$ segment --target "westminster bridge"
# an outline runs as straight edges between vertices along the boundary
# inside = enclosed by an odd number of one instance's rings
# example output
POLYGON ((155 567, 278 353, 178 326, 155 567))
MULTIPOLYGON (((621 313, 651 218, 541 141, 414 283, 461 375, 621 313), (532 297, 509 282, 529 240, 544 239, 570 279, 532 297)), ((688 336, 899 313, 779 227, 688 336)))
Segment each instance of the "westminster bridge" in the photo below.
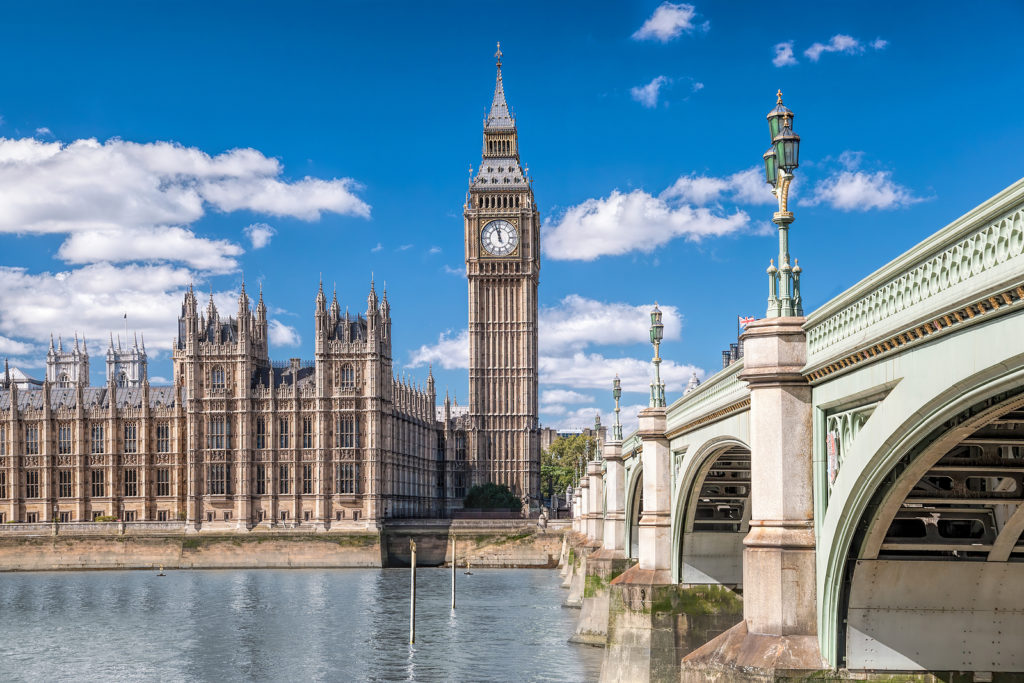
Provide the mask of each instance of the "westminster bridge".
POLYGON ((575 491, 575 525, 590 550, 588 573, 605 571, 612 602, 635 611, 629 639, 616 632, 616 613, 588 630, 606 639, 605 679, 631 670, 609 666, 609 658, 651 658, 650 678, 658 678, 654 659, 681 660, 682 677, 769 675, 781 677, 809 670, 974 672, 973 681, 1024 670, 1024 255, 1024 178, 945 227, 807 316, 778 315, 751 322, 742 337, 745 355, 669 405, 658 405, 656 387, 633 435, 614 430, 575 491), (679 590, 708 585, 725 586, 742 594, 742 622, 687 654, 679 651, 680 638, 659 639, 657 619, 641 620, 666 588, 679 590))

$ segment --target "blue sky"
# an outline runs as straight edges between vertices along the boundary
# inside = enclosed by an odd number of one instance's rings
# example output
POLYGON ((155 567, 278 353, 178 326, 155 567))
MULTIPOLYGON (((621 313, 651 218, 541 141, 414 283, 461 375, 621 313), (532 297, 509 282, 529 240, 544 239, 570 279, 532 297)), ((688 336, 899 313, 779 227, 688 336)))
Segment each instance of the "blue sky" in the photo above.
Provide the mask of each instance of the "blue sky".
POLYGON ((544 223, 541 281, 542 422, 562 426, 590 424, 594 409, 609 417, 611 376, 623 374, 629 415, 646 400, 646 311, 656 299, 667 311, 666 367, 669 401, 678 396, 691 371, 705 377, 720 366, 720 350, 735 338, 735 315, 764 315, 768 259, 775 254, 770 190, 755 172, 769 143, 765 117, 781 87, 803 141, 791 245, 804 270, 805 310, 810 311, 1021 176, 1024 139, 1019 69, 1024 49, 1015 36, 1024 22, 1021 3, 836 3, 730 3, 590 2, 517 2, 514 9, 477 3, 155 3, 9 3, 4 8, 0 59, 0 355, 38 377, 50 333, 89 335, 94 381, 102 381, 106 333, 128 324, 145 333, 154 381, 170 374, 168 355, 184 286, 212 289, 223 313, 231 312, 243 276, 251 293, 262 282, 274 325, 272 357, 312 357, 312 311, 319 275, 353 311, 364 310, 371 271, 392 299, 395 366, 422 382, 432 360, 439 383, 465 399, 466 375, 460 338, 466 323, 462 212, 469 167, 479 163, 482 119, 493 95, 495 41, 502 41, 505 86, 544 223))

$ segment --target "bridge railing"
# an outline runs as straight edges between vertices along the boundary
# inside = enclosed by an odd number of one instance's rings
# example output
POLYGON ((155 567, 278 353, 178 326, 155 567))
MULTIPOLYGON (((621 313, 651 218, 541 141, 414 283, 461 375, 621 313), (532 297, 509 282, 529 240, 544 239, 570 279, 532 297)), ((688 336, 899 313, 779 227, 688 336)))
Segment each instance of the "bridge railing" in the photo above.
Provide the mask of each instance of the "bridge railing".
POLYGON ((749 390, 745 382, 738 379, 744 365, 742 359, 735 362, 708 378, 694 390, 678 399, 669 406, 667 414, 667 430, 670 435, 714 419, 716 414, 733 406, 749 397, 749 390))
POLYGON ((950 224, 810 314, 804 326, 808 336, 808 359, 805 371, 812 381, 905 345, 996 311, 1001 312, 1017 307, 1024 298, 1024 192, 1024 178, 950 224))

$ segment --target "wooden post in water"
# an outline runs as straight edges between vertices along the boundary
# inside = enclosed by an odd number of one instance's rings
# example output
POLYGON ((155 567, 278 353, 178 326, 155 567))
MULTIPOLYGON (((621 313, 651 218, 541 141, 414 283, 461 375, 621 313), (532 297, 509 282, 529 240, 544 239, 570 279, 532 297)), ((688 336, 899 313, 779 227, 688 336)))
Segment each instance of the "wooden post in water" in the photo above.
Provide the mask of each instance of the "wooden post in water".
POLYGON ((456 544, 457 542, 454 533, 451 537, 452 552, 451 563, 451 608, 455 610, 456 604, 456 544))
POLYGON ((416 545, 414 540, 410 538, 411 560, 411 585, 410 608, 410 644, 415 644, 415 620, 416 598, 416 545))

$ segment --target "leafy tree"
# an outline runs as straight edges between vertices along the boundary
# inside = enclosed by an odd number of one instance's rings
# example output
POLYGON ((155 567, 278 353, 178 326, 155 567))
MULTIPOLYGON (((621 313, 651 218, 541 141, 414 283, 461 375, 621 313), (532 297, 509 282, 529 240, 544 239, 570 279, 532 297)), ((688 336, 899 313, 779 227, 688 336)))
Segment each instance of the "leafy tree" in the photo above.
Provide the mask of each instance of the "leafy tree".
POLYGON ((482 485, 475 485, 469 489, 463 503, 465 508, 478 509, 506 509, 514 511, 519 511, 524 503, 510 490, 507 485, 490 482, 482 485))
POLYGON ((541 452, 541 484, 542 496, 546 498, 554 494, 564 495, 567 486, 574 484, 579 470, 580 460, 586 456, 588 443, 589 445, 591 458, 596 447, 596 438, 581 434, 564 437, 560 437, 553 441, 550 448, 541 452))

